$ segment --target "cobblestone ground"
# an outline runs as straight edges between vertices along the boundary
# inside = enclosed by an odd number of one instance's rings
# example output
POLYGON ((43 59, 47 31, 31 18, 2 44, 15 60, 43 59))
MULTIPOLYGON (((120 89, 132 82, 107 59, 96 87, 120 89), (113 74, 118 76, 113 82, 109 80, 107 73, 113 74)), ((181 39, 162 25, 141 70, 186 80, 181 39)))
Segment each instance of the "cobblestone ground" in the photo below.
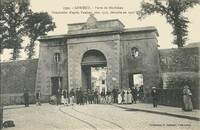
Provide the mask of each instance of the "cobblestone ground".
POLYGON ((186 119, 173 117, 164 115, 153 114, 144 112, 134 111, 130 111, 110 105, 97 105, 91 104, 93 105, 75 106, 67 106, 69 107, 51 105, 47 104, 43 104, 42 106, 38 106, 32 105, 26 109, 24 106, 15 106, 8 108, 4 110, 4 120, 14 120, 16 127, 10 128, 3 128, 9 130, 75 130, 134 130, 144 130, 169 129, 178 130, 178 129, 182 130, 186 129, 193 130, 197 130, 200 126, 199 121, 195 121, 186 119))

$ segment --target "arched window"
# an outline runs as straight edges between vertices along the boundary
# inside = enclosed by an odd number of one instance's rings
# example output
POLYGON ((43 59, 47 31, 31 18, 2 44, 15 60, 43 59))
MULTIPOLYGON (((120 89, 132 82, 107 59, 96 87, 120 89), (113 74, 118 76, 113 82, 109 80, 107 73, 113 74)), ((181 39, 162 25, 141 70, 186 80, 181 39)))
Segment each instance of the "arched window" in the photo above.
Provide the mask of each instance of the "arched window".
POLYGON ((134 48, 131 48, 131 54, 133 58, 134 56, 134 58, 139 56, 139 51, 136 47, 132 47, 134 48))
POLYGON ((55 53, 54 56, 54 58, 55 62, 59 62, 61 59, 60 54, 59 53, 55 53))

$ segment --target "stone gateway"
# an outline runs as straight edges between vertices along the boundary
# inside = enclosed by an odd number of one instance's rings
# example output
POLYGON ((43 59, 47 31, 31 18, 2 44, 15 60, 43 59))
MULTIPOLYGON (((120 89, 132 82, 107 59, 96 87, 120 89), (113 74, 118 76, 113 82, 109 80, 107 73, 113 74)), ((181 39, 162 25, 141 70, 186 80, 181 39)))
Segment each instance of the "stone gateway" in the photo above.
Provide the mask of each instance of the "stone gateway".
POLYGON ((129 29, 125 29, 125 26, 117 19, 101 21, 97 21, 93 14, 91 14, 86 23, 82 23, 68 24, 68 33, 65 35, 49 36, 45 36, 39 39, 40 41, 40 55, 38 63, 36 86, 36 91, 40 89, 44 95, 51 95, 55 94, 57 89, 60 88, 70 90, 73 88, 81 87, 86 91, 91 85, 91 67, 107 67, 106 78, 106 84, 108 89, 126 89, 133 86, 133 81, 132 79, 134 74, 143 74, 143 79, 144 91, 149 92, 152 86, 158 86, 161 75, 160 73, 159 54, 157 40, 158 33, 155 27, 146 27, 129 29))

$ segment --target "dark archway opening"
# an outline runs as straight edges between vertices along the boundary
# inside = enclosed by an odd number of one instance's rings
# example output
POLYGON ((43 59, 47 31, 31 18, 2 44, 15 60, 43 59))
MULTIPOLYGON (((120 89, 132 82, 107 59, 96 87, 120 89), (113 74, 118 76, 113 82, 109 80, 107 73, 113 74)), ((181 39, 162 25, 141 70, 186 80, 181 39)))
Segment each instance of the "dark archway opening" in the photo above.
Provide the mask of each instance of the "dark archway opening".
POLYGON ((100 90, 102 86, 100 85, 106 85, 106 82, 107 62, 106 58, 103 53, 97 50, 90 50, 86 52, 85 52, 82 59, 81 63, 82 75, 82 87, 84 91, 89 91, 97 89, 100 93, 101 90, 100 90))

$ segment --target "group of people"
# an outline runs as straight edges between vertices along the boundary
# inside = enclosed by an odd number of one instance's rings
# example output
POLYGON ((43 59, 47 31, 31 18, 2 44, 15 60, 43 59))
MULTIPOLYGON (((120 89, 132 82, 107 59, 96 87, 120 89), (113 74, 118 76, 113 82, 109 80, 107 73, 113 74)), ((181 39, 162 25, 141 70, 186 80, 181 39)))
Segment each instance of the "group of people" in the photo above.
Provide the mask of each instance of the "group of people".
POLYGON ((112 90, 103 88, 100 93, 96 88, 95 90, 91 90, 89 89, 84 91, 82 88, 76 88, 76 91, 73 87, 68 93, 66 89, 63 90, 59 89, 58 90, 56 95, 56 99, 54 99, 52 98, 53 103, 59 105, 63 104, 66 105, 72 105, 77 104, 81 105, 88 104, 111 104, 109 103, 127 104, 136 103, 137 100, 142 101, 143 101, 144 96, 143 87, 142 85, 138 91, 137 88, 134 87, 130 89, 131 88, 124 90, 114 89, 112 90))
MULTIPOLYGON (((24 95, 23 93, 25 107, 29 107, 29 101, 30 103, 29 98, 29 91, 27 90, 25 90, 24 95)), ((38 105, 41 106, 41 93, 39 89, 36 93, 35 98, 37 107, 38 105)))
POLYGON ((68 93, 67 90, 64 90, 58 89, 56 96, 56 104, 59 105, 63 104, 66 105, 72 105, 77 104, 81 105, 88 104, 99 104, 100 102, 105 104, 107 100, 107 104, 108 103, 111 103, 111 93, 108 88, 106 94, 104 88, 101 93, 101 94, 96 90, 98 89, 92 90, 88 89, 87 91, 83 91, 82 88, 76 88, 76 91, 73 87, 68 93), (106 100, 103 100, 103 99, 104 96, 104 99, 108 99, 106 100))
MULTIPOLYGON (((117 98, 115 99, 117 99, 117 103, 120 104, 130 104, 135 103, 136 105, 138 99, 140 103, 141 102, 144 100, 144 95, 143 86, 141 86, 140 85, 139 90, 135 87, 129 88, 125 90, 119 91, 118 92, 117 98)), ((114 103, 116 103, 115 101, 114 103)))
MULTIPOLYGON (((189 90, 189 86, 185 85, 187 86, 184 86, 183 91, 183 99, 182 103, 183 102, 182 106, 182 110, 185 111, 192 111, 193 107, 192 101, 191 98, 192 94, 190 88, 189 90)), ((153 107, 157 107, 158 103, 158 95, 157 91, 155 87, 152 87, 151 95, 152 97, 153 107)))
MULTIPOLYGON (((107 89, 107 92, 104 87, 100 93, 99 93, 97 89, 93 90, 88 89, 87 91, 83 91, 82 88, 76 88, 76 91, 73 87, 68 93, 66 89, 63 90, 59 89, 58 88, 55 98, 50 98, 50 100, 54 100, 54 102, 58 105, 64 104, 65 105, 72 105, 77 104, 81 105, 88 104, 111 104, 109 103, 127 104, 136 103, 138 99, 141 103, 144 99, 144 95, 143 86, 139 86, 139 90, 135 87, 129 88, 125 90, 113 89, 114 90, 107 89)), ((183 103, 182 110, 187 111, 192 111, 193 107, 191 99, 192 94, 188 86, 184 86, 183 91, 183 103)), ((153 107, 157 107, 158 103, 158 95, 157 91, 155 87, 152 87, 152 91, 151 92, 153 107)), ((26 90, 23 96, 24 98, 25 107, 29 107, 29 92, 30 91, 26 90)), ((36 93, 35 97, 36 101, 36 105, 42 106, 41 105, 41 93, 39 89, 36 93)))

